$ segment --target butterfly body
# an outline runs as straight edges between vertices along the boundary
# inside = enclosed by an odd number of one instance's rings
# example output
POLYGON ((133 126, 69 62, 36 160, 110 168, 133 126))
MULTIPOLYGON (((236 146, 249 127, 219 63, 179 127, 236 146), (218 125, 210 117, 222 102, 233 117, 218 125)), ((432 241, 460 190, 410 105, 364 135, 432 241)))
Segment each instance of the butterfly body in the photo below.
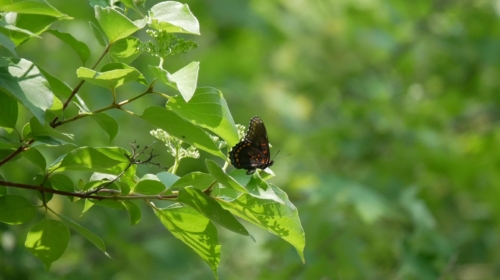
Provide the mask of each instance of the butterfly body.
POLYGON ((246 169, 248 175, 253 174, 258 169, 264 169, 273 165, 274 161, 270 159, 269 143, 266 129, 262 121, 259 117, 255 116, 250 121, 248 130, 244 138, 232 148, 229 154, 230 159, 233 166, 238 169, 246 169))

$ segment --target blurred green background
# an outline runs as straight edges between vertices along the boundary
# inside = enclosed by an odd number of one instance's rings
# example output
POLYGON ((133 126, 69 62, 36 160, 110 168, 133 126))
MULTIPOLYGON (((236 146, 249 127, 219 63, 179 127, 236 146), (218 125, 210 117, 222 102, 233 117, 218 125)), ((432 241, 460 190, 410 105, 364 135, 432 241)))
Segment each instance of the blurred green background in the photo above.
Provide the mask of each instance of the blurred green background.
MULTIPOLYGON (((165 68, 173 72, 194 59, 201 62, 199 85, 215 87, 222 90, 236 122, 246 125, 252 115, 260 115, 267 127, 273 155, 280 150, 272 170, 278 175, 271 181, 287 192, 298 209, 306 235, 306 264, 302 264, 293 247, 277 237, 245 223, 257 242, 221 228, 222 257, 219 273, 222 279, 500 279, 500 124, 500 0, 444 1, 307 0, 247 1, 213 0, 209 1, 186 1, 200 23, 202 35, 187 37, 199 43, 199 49, 166 61, 165 68)), ((48 273, 23 247, 28 226, 11 227, 1 224, 0 279, 208 279, 212 277, 209 267, 187 247, 168 233, 145 207, 141 224, 130 226, 126 213, 95 207, 79 219, 82 203, 71 204, 58 196, 52 203, 97 233, 107 244, 112 261, 75 233, 66 252, 48 273)), ((19 53, 74 86, 79 60, 69 48, 50 35, 43 35, 43 40, 33 39, 19 48, 19 53)), ((87 21, 93 20, 93 10, 86 1, 51 0, 51 4, 76 20, 54 25, 92 46, 93 56, 97 57, 102 50, 93 37, 87 21)), ((146 123, 120 112, 112 112, 121 125, 118 137, 111 144, 127 148, 131 141, 147 144, 153 140, 146 123)), ((63 131, 76 133, 76 142, 95 146, 109 145, 108 138, 91 120, 83 120, 74 126, 61 127, 63 131)), ((88 85, 80 92, 94 110, 110 103, 106 92, 88 85)), ((20 170, 12 163, 2 173, 8 178, 24 181, 33 178, 30 167, 20 170)), ((140 114, 148 105, 164 106, 163 99, 148 97, 132 104, 129 108, 140 114)), ((204 160, 185 159, 178 175, 198 170, 205 171, 204 160)), ((133 64, 149 78, 147 65, 159 63, 143 54, 133 64)), ((121 93, 123 98, 137 94, 141 88, 129 87, 121 93)), ((172 162, 161 145, 156 144, 166 166, 172 162)), ((141 167, 140 174, 158 172, 154 167, 141 167)), ((42 152, 56 158, 48 147, 42 152)), ((148 1, 148 7, 159 1, 148 1)))

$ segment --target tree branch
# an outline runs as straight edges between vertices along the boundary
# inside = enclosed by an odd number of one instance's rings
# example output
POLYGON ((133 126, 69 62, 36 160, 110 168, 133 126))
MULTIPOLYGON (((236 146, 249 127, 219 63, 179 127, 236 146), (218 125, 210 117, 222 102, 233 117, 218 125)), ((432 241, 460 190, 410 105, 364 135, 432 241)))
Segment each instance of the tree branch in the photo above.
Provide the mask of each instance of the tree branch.
POLYGON ((96 195, 78 192, 72 192, 57 190, 40 186, 24 184, 4 181, 0 180, 0 186, 11 187, 35 190, 50 193, 67 196, 76 197, 84 199, 111 200, 115 200, 119 201, 124 200, 142 200, 146 199, 155 200, 173 200, 177 199, 178 195, 177 194, 167 195, 116 195, 106 196, 96 195))

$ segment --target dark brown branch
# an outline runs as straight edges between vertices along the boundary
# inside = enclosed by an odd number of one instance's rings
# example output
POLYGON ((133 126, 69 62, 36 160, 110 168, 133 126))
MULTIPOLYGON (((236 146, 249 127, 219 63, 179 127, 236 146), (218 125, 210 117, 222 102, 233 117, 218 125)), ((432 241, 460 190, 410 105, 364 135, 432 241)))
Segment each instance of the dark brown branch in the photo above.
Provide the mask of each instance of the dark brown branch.
POLYGON ((12 187, 35 190, 50 193, 61 195, 74 197, 78 197, 83 199, 112 200, 136 200, 140 199, 165 200, 175 200, 178 196, 177 194, 169 195, 126 195, 106 196, 94 195, 85 193, 77 192, 71 192, 52 189, 41 186, 32 185, 9 182, 0 180, 0 186, 12 187))

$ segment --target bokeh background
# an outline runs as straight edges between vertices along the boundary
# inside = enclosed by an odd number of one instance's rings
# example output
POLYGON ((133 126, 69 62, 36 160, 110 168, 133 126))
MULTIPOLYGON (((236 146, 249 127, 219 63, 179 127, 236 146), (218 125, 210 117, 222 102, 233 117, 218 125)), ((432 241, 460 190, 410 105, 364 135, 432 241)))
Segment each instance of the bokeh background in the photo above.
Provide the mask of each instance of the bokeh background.
MULTIPOLYGON (((202 35, 185 37, 199 42, 199 49, 166 61, 165 68, 173 72, 193 60, 201 62, 199 85, 222 89, 236 123, 246 124, 252 115, 258 115, 265 121, 274 154, 280 150, 272 170, 278 175, 271 181, 287 192, 298 209, 306 235, 306 264, 302 264, 293 247, 277 237, 247 224, 256 242, 221 228, 222 257, 219 273, 222 279, 500 279, 500 58, 500 0, 457 1, 345 0, 278 0, 274 1, 188 0, 188 4, 200 23, 202 35)), ((79 219, 82 203, 72 204, 57 196, 52 203, 62 212, 73 217, 103 238, 113 259, 109 259, 87 241, 74 233, 66 253, 49 271, 22 247, 29 226, 8 227, 0 223, 0 279, 175 279, 210 279, 212 274, 208 266, 187 247, 167 232, 148 209, 144 208, 142 222, 131 227, 126 213, 95 207, 79 219)), ((79 60, 69 48, 50 35, 44 35, 42 40, 34 39, 19 48, 19 53, 74 86, 79 60)), ((93 37, 87 21, 93 20, 93 10, 86 1, 50 0, 52 5, 76 19, 70 23, 57 23, 54 27, 72 35, 92 46, 94 59, 102 50, 93 37)), ((121 124, 118 136, 111 144, 127 148, 131 141, 147 144, 153 140, 147 123, 120 112, 111 112, 121 124)), ((95 146, 110 145, 107 135, 90 119, 60 129, 75 133, 77 142, 95 146)), ((109 93, 88 85, 80 92, 92 109, 109 104, 109 93)), ((37 170, 12 164, 1 172, 8 178, 25 181, 37 170)), ((140 114, 148 106, 165 104, 163 99, 148 96, 127 108, 140 114)), ((204 160, 185 159, 179 170, 179 176, 197 170, 205 171, 204 160)), ((158 61, 143 54, 132 64, 148 76, 148 64, 157 65, 158 61)), ((134 96, 142 87, 122 89, 122 97, 134 96)), ((160 146, 156 145, 166 166, 173 161, 160 146)), ((140 174, 159 172, 153 167, 141 167, 140 174)), ((60 156, 47 148, 40 151, 52 158, 60 156)), ((160 1, 147 1, 148 7, 160 1)))

